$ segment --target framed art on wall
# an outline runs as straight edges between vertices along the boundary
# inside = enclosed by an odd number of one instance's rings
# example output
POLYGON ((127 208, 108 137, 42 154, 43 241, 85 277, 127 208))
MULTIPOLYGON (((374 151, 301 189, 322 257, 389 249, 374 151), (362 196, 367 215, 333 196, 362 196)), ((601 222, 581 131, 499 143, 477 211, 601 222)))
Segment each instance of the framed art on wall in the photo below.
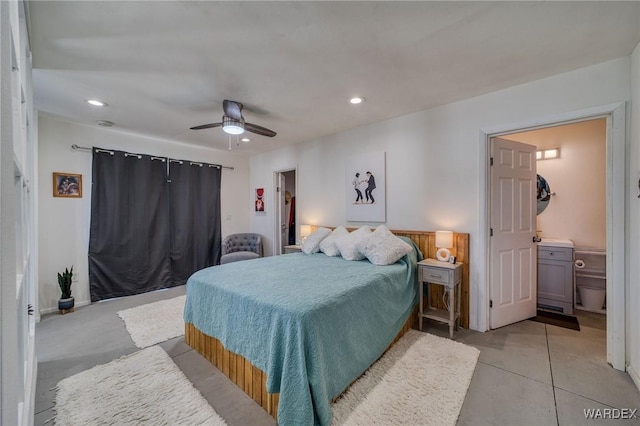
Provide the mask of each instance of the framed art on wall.
POLYGON ((82 198, 82 175, 78 174, 59 172, 53 172, 53 197, 78 198, 82 198))
POLYGON ((256 212, 263 212, 265 211, 264 198, 264 188, 256 188, 256 192, 255 209, 256 212))
POLYGON ((370 222, 386 222, 386 185, 385 152, 373 152, 352 157, 345 159, 345 177, 346 193, 345 208, 347 221, 370 222))

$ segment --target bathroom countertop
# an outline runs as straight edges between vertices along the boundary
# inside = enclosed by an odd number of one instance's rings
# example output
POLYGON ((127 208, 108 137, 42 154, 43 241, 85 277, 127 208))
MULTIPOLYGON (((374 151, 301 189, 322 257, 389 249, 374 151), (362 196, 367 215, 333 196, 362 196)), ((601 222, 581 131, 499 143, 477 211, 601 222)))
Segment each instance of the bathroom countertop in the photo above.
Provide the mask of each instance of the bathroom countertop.
POLYGON ((571 240, 567 239, 546 238, 542 238, 540 242, 536 243, 540 246, 564 247, 574 248, 574 244, 571 240))

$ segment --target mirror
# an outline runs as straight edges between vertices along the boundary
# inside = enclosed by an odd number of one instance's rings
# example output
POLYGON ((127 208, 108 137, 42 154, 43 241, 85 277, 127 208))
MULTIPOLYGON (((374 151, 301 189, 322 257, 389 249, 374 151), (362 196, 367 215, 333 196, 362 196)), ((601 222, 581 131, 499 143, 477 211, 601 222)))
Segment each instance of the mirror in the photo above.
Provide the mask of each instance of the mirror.
POLYGON ((551 193, 550 188, 548 183, 542 176, 538 174, 537 177, 537 213, 538 215, 544 211, 547 207, 550 201, 551 193))

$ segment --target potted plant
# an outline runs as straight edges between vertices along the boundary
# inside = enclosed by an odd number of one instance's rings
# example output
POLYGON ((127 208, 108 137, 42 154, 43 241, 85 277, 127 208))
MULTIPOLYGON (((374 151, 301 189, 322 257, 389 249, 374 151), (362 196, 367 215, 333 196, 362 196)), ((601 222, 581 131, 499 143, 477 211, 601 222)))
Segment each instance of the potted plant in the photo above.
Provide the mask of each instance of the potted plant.
POLYGON ((71 295, 71 288, 73 272, 73 265, 69 271, 66 267, 64 273, 58 273, 58 283, 61 290, 61 296, 58 302, 59 311, 62 314, 69 312, 73 312, 74 308, 74 299, 71 295))

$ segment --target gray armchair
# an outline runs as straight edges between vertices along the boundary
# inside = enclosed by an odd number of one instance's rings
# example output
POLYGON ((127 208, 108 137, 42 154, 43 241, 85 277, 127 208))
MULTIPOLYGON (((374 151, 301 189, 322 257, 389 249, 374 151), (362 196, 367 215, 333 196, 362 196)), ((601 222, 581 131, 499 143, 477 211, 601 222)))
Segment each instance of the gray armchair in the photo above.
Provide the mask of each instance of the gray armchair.
POLYGON ((261 235, 252 233, 229 234, 222 242, 220 264, 223 264, 238 261, 258 258, 263 256, 261 235))

